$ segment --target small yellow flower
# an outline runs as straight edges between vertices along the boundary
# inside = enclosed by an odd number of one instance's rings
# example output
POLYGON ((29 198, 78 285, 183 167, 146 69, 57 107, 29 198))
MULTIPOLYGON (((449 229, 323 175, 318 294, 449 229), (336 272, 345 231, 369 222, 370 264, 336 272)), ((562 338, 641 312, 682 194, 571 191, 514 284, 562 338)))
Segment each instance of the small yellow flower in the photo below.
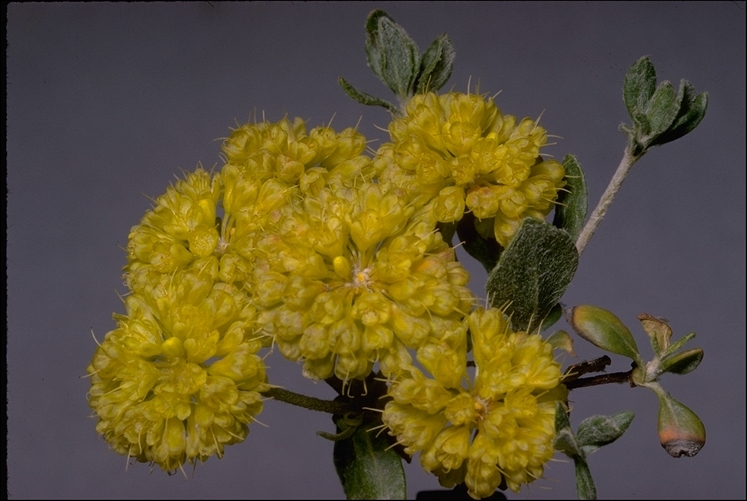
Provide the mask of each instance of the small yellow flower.
POLYGON ((466 209, 473 212, 486 236, 494 237, 504 248, 515 233, 524 217, 544 218, 552 209, 558 190, 564 186, 564 169, 556 160, 543 160, 539 151, 547 142, 547 132, 528 117, 517 123, 516 117, 502 114, 491 99, 472 94, 449 93, 441 95, 429 93, 414 96, 407 104, 405 116, 392 122, 389 129, 392 142, 381 145, 374 162, 381 174, 381 180, 406 189, 414 202, 420 207, 433 200, 432 209, 438 221, 447 223, 460 220, 466 209), (489 236, 484 230, 490 226, 489 236))
POLYGON ((89 404, 99 419, 96 429, 114 450, 142 462, 153 462, 169 472, 178 469, 186 462, 204 461, 214 454, 222 457, 225 445, 242 442, 248 433, 248 425, 262 409, 262 392, 268 389, 263 361, 257 354, 262 345, 256 330, 256 312, 246 296, 231 285, 213 283, 210 273, 188 270, 165 276, 151 289, 152 295, 132 294, 126 298, 127 315, 115 315, 119 326, 107 335, 96 351, 87 370, 91 377, 92 386, 89 392, 89 404))
POLYGON ((476 499, 490 496, 504 479, 510 489, 518 493, 522 484, 529 483, 543 475, 543 466, 553 455, 554 422, 556 401, 566 399, 567 391, 560 383, 561 373, 559 364, 553 358, 551 346, 536 335, 510 331, 506 318, 498 309, 478 309, 469 316, 469 329, 472 337, 475 374, 471 380, 465 375, 466 386, 455 386, 435 373, 431 380, 415 367, 400 373, 389 390, 392 400, 386 404, 382 419, 409 455, 420 451, 420 461, 423 468, 438 476, 441 484, 447 487, 464 482, 467 486, 469 495, 476 499))
MULTIPOLYGON (((407 349, 418 349, 418 357, 436 372, 441 367, 451 370, 445 360, 466 359, 466 328, 462 318, 471 309, 472 295, 466 287, 469 275, 455 260, 454 253, 435 230, 435 221, 426 210, 416 214, 398 190, 388 190, 380 185, 361 180, 355 187, 329 186, 295 204, 287 206, 273 228, 258 243, 260 257, 255 270, 255 299, 261 308, 260 322, 274 338, 282 354, 293 360, 304 359, 304 374, 315 379, 324 379, 333 375, 344 380, 364 377, 370 373, 375 362, 379 361, 385 374, 390 374, 412 361, 407 349)), ((462 374, 453 374, 457 382, 462 374)))

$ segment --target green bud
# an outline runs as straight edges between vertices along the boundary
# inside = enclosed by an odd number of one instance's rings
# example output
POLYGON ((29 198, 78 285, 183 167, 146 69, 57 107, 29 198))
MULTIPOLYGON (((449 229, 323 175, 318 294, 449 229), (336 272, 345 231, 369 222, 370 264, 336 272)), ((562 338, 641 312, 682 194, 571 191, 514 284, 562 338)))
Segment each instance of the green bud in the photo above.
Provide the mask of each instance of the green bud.
POLYGON ((702 422, 694 412, 664 392, 659 394, 660 405, 658 419, 658 431, 661 444, 672 457, 679 457, 683 456, 692 457, 696 455, 705 444, 706 436, 705 428, 702 422))

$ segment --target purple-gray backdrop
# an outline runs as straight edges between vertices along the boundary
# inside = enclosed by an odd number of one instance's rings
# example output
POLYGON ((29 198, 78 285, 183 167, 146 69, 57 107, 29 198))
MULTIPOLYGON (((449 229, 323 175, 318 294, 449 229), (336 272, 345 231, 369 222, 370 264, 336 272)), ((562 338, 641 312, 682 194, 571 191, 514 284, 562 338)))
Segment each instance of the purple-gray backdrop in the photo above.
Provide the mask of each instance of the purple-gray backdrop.
MULTIPOLYGON (((591 303, 614 310, 632 329, 645 351, 647 344, 635 316, 642 312, 669 318, 677 337, 694 330, 706 356, 699 370, 685 377, 665 376, 665 386, 703 418, 709 441, 697 458, 672 460, 656 441, 656 396, 645 390, 619 386, 573 391, 575 424, 590 414, 635 410, 636 418, 624 438, 590 457, 601 498, 745 498, 745 2, 662 3, 209 3, 12 4, 7 8, 8 318, 8 493, 17 498, 343 498, 331 459, 332 444, 314 433, 332 429, 329 417, 270 401, 259 418, 269 427, 253 425, 247 441, 198 466, 188 481, 139 464, 125 471, 126 459, 110 451, 95 432, 85 395, 90 383, 81 377, 95 348, 90 329, 100 338, 114 326, 110 313, 124 311, 116 291, 124 292, 120 274, 128 232, 151 203, 177 175, 198 165, 219 166, 219 146, 229 127, 262 113, 271 120, 300 115, 312 126, 334 119, 336 129, 357 125, 370 138, 385 139, 386 112, 356 104, 335 83, 340 75, 361 89, 388 98, 388 92, 365 66, 363 43, 365 15, 382 7, 407 29, 422 49, 445 30, 458 50, 451 87, 466 92, 469 80, 485 92, 502 91, 496 102, 507 113, 541 118, 549 133, 562 137, 547 151, 561 158, 567 151, 577 155, 586 171, 592 205, 598 200, 622 153, 625 138, 616 128, 627 119, 620 92, 625 70, 642 55, 650 55, 662 80, 690 79, 696 89, 710 92, 710 105, 704 123, 688 137, 650 152, 636 167, 586 252, 563 302, 570 304, 591 303)), ((574 497, 572 464, 554 461, 528 494, 535 499, 574 497)), ((301 379, 299 366, 272 357, 271 382, 323 397, 333 397, 332 389, 301 379)), ((409 495, 438 485, 415 461, 407 467, 409 495)), ((474 272, 474 291, 484 296, 481 269, 465 259, 474 272)), ((575 346, 583 359, 600 354, 578 340, 575 346)), ((625 370, 628 362, 616 357, 610 370, 625 370)))

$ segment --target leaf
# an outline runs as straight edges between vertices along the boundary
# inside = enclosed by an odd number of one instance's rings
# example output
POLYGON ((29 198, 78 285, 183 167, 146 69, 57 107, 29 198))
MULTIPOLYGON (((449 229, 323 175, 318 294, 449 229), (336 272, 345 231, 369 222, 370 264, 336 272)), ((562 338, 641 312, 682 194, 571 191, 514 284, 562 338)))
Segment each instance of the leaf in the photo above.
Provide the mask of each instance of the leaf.
POLYGON ((640 125, 640 119, 656 89, 656 72, 653 64, 647 56, 643 56, 635 63, 630 67, 624 79, 623 97, 627 110, 635 125, 640 125))
POLYGON ((544 331, 556 323, 562 316, 562 307, 560 304, 556 304, 550 311, 543 321, 540 330, 544 331))
POLYGON ((585 454, 591 454, 601 447, 609 444, 613 442, 623 435, 628 428, 634 417, 634 413, 629 411, 626 411, 610 416, 595 415, 584 420, 579 426, 577 432, 577 440, 585 454))
POLYGON ((566 188, 569 192, 560 192, 555 210, 553 225, 568 232, 572 239, 576 241, 584 225, 588 208, 588 193, 584 174, 579 162, 574 155, 569 154, 564 157, 563 163, 565 174, 566 188))
POLYGON ((658 355, 668 348, 670 343, 669 342, 672 335, 671 329, 665 319, 656 318, 646 313, 641 313, 638 317, 642 324, 644 330, 650 338, 652 347, 656 355, 658 355))
POLYGON ((571 428, 567 408, 560 402, 556 402, 555 427, 556 432, 553 443, 554 449, 564 453, 569 457, 573 458, 577 456, 583 456, 583 452, 578 444, 575 436, 571 428))
POLYGON ((646 109, 646 114, 650 127, 649 135, 654 139, 666 131, 671 126, 678 114, 680 108, 680 104, 677 100, 677 93, 672 84, 668 81, 663 81, 657 88, 650 100, 646 109))
POLYGON ((510 243, 501 254, 496 266, 489 274, 486 287, 491 306, 503 309, 510 315, 513 329, 531 332, 538 328, 562 296, 575 273, 578 263, 578 253, 574 242, 567 233, 545 222, 526 217, 510 243))
POLYGON ((484 238, 479 234, 474 225, 475 219, 473 213, 465 213, 461 220, 457 224, 457 231, 458 237, 464 244, 464 248, 468 253, 482 264, 488 273, 496 267, 502 248, 495 239, 488 239, 484 238))
POLYGON ((368 65, 379 79, 384 83, 384 78, 382 70, 383 57, 382 46, 378 41, 379 19, 383 17, 391 19, 386 12, 379 10, 375 10, 370 12, 367 18, 365 27, 366 33, 365 47, 368 65))
POLYGON ((453 44, 450 38, 444 33, 433 42, 423 55, 421 61, 420 70, 415 83, 416 93, 436 92, 442 87, 450 77, 453 69, 453 63, 455 56, 455 52, 453 44))
POLYGON ((707 109, 708 99, 708 95, 706 91, 696 95, 694 88, 689 81, 682 79, 678 93, 678 98, 680 101, 680 107, 678 115, 674 122, 667 131, 662 134, 652 142, 652 146, 664 144, 675 140, 689 133, 697 127, 704 117, 707 109))
POLYGON ((415 43, 401 26, 396 23, 388 14, 380 10, 375 10, 370 13, 366 23, 366 52, 369 65, 376 75, 404 102, 412 95, 415 80, 420 67, 420 53, 415 43))
POLYGON ((406 499, 405 476, 400 457, 392 447, 386 435, 377 436, 375 432, 367 431, 372 427, 371 423, 365 423, 358 427, 351 437, 336 441, 334 447, 333 456, 335 467, 346 494, 347 499, 406 499))
POLYGON ((366 93, 363 92, 356 89, 343 78, 341 76, 338 80, 344 91, 352 98, 362 104, 372 106, 381 106, 385 108, 395 116, 401 116, 402 112, 393 104, 366 93))
POLYGON ((578 457, 574 458, 577 495, 579 500, 593 500, 597 499, 597 491, 588 465, 585 459, 578 457))
POLYGON ((571 355, 571 356, 575 357, 576 355, 573 349, 573 341, 569 334, 566 331, 560 330, 554 333, 545 340, 555 349, 560 349, 565 351, 571 355))
POLYGON ((661 361, 660 370, 661 373, 668 372, 680 375, 683 375, 693 371, 698 367, 703 358, 704 354, 703 350, 699 348, 689 350, 664 357, 661 361))
POLYGON ((581 305, 573 308, 570 313, 569 323, 580 336, 601 349, 631 358, 640 368, 644 366, 634 339, 628 328, 612 313, 604 309, 589 305, 581 305))
POLYGON ((665 357, 677 351, 689 341, 696 337, 696 333, 692 332, 686 335, 682 338, 677 341, 673 343, 663 352, 663 356, 665 357))

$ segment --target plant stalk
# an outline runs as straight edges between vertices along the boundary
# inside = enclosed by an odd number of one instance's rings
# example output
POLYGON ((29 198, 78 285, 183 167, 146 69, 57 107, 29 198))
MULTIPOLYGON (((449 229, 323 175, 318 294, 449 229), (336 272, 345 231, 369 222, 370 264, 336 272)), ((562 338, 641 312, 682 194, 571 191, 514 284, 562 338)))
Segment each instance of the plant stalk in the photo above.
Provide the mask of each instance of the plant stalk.
POLYGON ((597 205, 581 232, 577 240, 576 245, 579 256, 580 256, 602 220, 634 163, 642 157, 645 151, 637 156, 632 155, 627 146, 619 165, 597 205))

